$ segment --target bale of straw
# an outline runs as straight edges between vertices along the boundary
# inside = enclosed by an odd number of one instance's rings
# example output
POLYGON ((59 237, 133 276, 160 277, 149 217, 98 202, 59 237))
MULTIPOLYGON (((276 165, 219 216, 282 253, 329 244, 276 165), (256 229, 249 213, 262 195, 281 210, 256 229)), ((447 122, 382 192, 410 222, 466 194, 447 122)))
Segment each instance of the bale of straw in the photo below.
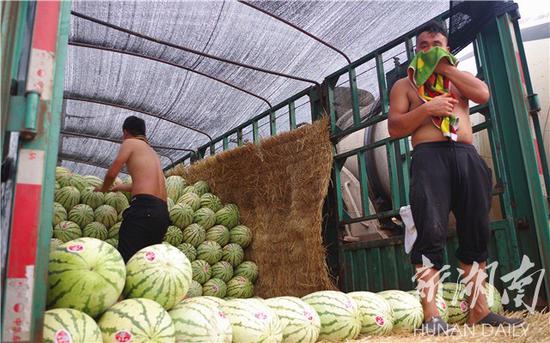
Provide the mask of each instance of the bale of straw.
POLYGON ((202 179, 210 184, 211 190, 221 198, 224 203, 234 203, 239 207, 242 223, 250 227, 254 235, 253 243, 247 250, 247 257, 258 264, 260 276, 255 287, 255 294, 264 298, 287 295, 300 297, 315 291, 335 288, 328 274, 321 232, 323 202, 327 194, 332 165, 332 146, 329 138, 328 121, 324 119, 293 131, 262 140, 260 144, 250 144, 209 157, 189 167, 178 166, 170 172, 182 176, 191 183, 202 179))

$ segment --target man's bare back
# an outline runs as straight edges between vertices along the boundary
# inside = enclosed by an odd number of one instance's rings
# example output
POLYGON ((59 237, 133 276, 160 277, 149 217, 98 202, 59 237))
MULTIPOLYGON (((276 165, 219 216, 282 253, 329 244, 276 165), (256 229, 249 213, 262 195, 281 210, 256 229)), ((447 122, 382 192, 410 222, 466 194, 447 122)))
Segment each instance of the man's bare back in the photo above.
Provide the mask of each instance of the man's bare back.
POLYGON ((131 150, 129 157, 126 163, 129 172, 132 178, 132 195, 143 194, 147 194, 152 195, 166 201, 167 196, 165 186, 165 181, 164 177, 158 156, 154 150, 145 142, 139 139, 129 138, 122 143, 128 145, 131 150))

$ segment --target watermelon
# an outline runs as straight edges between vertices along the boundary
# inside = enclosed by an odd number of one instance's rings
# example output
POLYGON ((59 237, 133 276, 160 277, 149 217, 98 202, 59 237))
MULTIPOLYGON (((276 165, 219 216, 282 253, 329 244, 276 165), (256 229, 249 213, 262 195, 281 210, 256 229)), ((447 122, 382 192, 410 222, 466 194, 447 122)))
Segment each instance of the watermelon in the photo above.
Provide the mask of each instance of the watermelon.
POLYGON ((489 307, 492 312, 497 313, 501 313, 504 311, 502 303, 501 296, 498 290, 493 285, 488 282, 483 283, 485 284, 484 294, 486 295, 487 302, 489 307))
MULTIPOLYGON (((438 291, 435 295, 435 300, 439 315, 443 320, 447 322, 448 320, 448 312, 446 303, 444 299, 443 298, 443 294, 442 287, 438 287, 438 291)), ((407 292, 409 293, 416 297, 419 302, 422 303, 421 300, 420 292, 417 290, 412 290, 407 292)), ((427 290, 424 291, 427 292, 427 290)))
POLYGON ((167 201, 167 205, 168 211, 170 211, 174 205, 174 201, 170 198, 168 196, 167 201))
POLYGON ((274 311, 262 301, 257 299, 233 299, 226 302, 221 306, 222 310, 231 323, 233 335, 233 342, 245 343, 268 342, 275 343, 282 342, 283 336, 282 326, 278 317, 274 311))
POLYGON ((183 234, 180 228, 176 226, 169 226, 164 237, 164 241, 174 246, 177 246, 182 243, 183 239, 183 234))
POLYGON ((443 298, 446 304, 448 313, 448 324, 464 324, 467 320, 469 312, 469 305, 466 299, 466 291, 464 285, 451 282, 446 282, 439 286, 442 286, 443 298))
POLYGON ((120 228, 122 223, 120 222, 118 222, 116 223, 108 229, 108 238, 114 238, 118 239, 119 235, 120 228))
POLYGON ((95 221, 102 223, 105 227, 109 228, 114 225, 117 221, 118 215, 116 209, 109 205, 102 205, 97 208, 94 212, 95 221))
POLYGON ((222 260, 230 263, 235 267, 242 263, 242 262, 244 258, 244 252, 241 246, 237 244, 233 243, 230 243, 223 247, 222 252, 222 260))
POLYGON ((175 204, 169 212, 172 224, 181 228, 184 228, 190 225, 193 221, 193 215, 194 213, 191 207, 181 204, 175 204))
POLYGON ((393 332, 399 333, 412 332, 421 326, 424 318, 422 306, 415 296, 403 291, 397 290, 390 290, 377 293, 384 298, 390 305, 393 312, 393 332))
POLYGON ((232 329, 230 321, 226 317, 218 304, 202 297, 196 297, 183 300, 176 305, 169 313, 174 324, 176 340, 177 342, 196 343, 232 343, 232 329))
POLYGON ((220 246, 224 246, 229 242, 230 232, 225 226, 221 225, 215 225, 207 230, 206 233, 206 240, 214 241, 217 242, 220 246))
POLYGON ((124 262, 119 252, 109 244, 94 238, 80 238, 58 246, 55 250, 51 251, 49 256, 47 304, 48 308, 72 308, 84 312, 94 318, 101 314, 116 302, 123 290, 126 273, 124 262))
POLYGON ((239 224, 239 214, 238 209, 234 204, 230 204, 225 206, 216 212, 216 224, 223 225, 229 229, 231 229, 239 224))
POLYGON ((167 178, 165 183, 168 197, 175 200, 175 199, 179 199, 186 184, 184 179, 180 176, 174 175, 167 178))
POLYGON ((234 298, 252 298, 254 289, 253 284, 247 278, 240 276, 235 276, 227 282, 227 296, 234 298))
POLYGON ((98 222, 93 222, 84 227, 82 231, 82 236, 85 237, 89 237, 104 240, 108 238, 108 231, 107 229, 102 223, 98 222))
POLYGON ((233 276, 233 266, 228 262, 224 261, 220 261, 211 266, 212 273, 212 277, 214 278, 218 278, 224 281, 224 282, 228 282, 233 276))
POLYGON ((202 285, 198 282, 196 280, 192 280, 191 285, 186 295, 186 298, 189 298, 202 296, 202 285))
POLYGON ((222 250, 221 246, 217 243, 213 241, 205 241, 197 246, 197 258, 205 261, 212 265, 216 263, 221 260, 222 254, 222 250))
MULTIPOLYGON (((130 185, 132 184, 132 180, 131 176, 127 176, 127 177, 123 179, 123 184, 127 185, 130 184, 130 185)), ((131 192, 122 192, 125 196, 127 198, 128 202, 130 202, 132 197, 131 192)))
POLYGON ((52 225, 54 226, 58 224, 63 221, 67 221, 67 212, 65 208, 60 204, 56 202, 53 203, 53 208, 52 225))
POLYGON ((210 229, 212 227, 216 224, 216 215, 211 209, 207 208, 201 208, 194 212, 194 223, 196 223, 200 225, 206 230, 210 229))
POLYGON ((175 330, 170 316, 166 310, 160 305, 154 301, 144 298, 137 299, 127 299, 120 302, 113 306, 102 315, 98 322, 99 327, 102 333, 103 343, 117 343, 121 342, 144 343, 148 342, 155 343, 175 343, 175 330))
POLYGON ((230 230, 230 237, 229 242, 239 244, 243 249, 247 248, 250 244, 252 240, 252 231, 247 227, 243 225, 239 225, 234 227, 230 230))
POLYGON ((78 238, 82 236, 82 232, 80 228, 76 223, 69 221, 62 221, 54 227, 53 232, 53 237, 59 239, 64 242, 67 242, 74 239, 78 238))
POLYGON ((105 194, 105 198, 104 200, 106 205, 109 205, 113 207, 117 212, 117 213, 121 213, 124 210, 129 207, 129 203, 128 200, 125 195, 121 192, 110 192, 105 194))
POLYGON ((344 293, 337 291, 318 291, 305 296, 301 299, 304 301, 312 307, 313 307, 320 317, 321 327, 319 338, 328 340, 341 341, 350 339, 354 339, 359 335, 361 328, 361 313, 356 302, 351 297, 344 293))
POLYGON ((80 202, 88 205, 94 209, 94 210, 105 203, 105 197, 104 193, 94 191, 93 187, 88 187, 83 190, 81 194, 80 202))
POLYGON ((60 178, 67 175, 71 175, 72 174, 69 169, 59 166, 57 166, 56 169, 55 173, 56 177, 56 181, 59 181, 60 178))
POLYGON ((200 243, 204 242, 206 235, 206 233, 202 226, 198 224, 192 224, 188 226, 183 230, 183 236, 184 242, 188 243, 194 246, 195 247, 199 247, 200 243))
POLYGON ((278 315, 283 329, 283 342, 288 343, 315 343, 319 337, 321 326, 320 318, 315 309, 299 298, 288 296, 274 298, 268 299, 264 302, 278 315))
POLYGON ((76 223, 82 228, 94 221, 94 210, 89 205, 83 204, 77 204, 72 208, 68 214, 68 220, 76 223))
POLYGON ((50 241, 50 251, 52 251, 59 245, 65 243, 61 240, 56 238, 51 238, 50 241))
POLYGON ((196 260, 191 263, 192 269, 192 279, 198 282, 202 285, 203 284, 211 278, 211 268, 209 264, 205 261, 203 260, 196 260))
POLYGON ((119 177, 116 177, 113 183, 113 185, 119 185, 123 184, 122 178, 121 180, 119 177))
POLYGON ((77 174, 73 174, 69 177, 67 186, 72 186, 76 188, 81 192, 86 188, 91 186, 90 185, 83 176, 77 174))
POLYGON ((188 243, 186 243, 184 242, 177 246, 177 248, 185 254, 190 262, 194 261, 196 258, 196 250, 194 246, 188 243))
POLYGON ((192 271, 190 262, 184 254, 176 248, 167 244, 157 244, 142 249, 135 254, 128 262, 126 266, 127 271, 126 282, 123 293, 126 298, 147 298, 155 301, 168 310, 174 306, 179 300, 183 299, 188 290, 191 283, 192 275, 192 271))
POLYGON ((72 309, 64 308, 66 309, 54 309, 44 312, 43 338, 42 342, 47 343, 71 342, 74 343, 101 343, 102 339, 101 332, 95 321, 89 316, 83 312, 72 309))
POLYGON ((222 280, 218 278, 212 278, 210 279, 204 283, 203 288, 202 286, 203 295, 207 296, 211 296, 221 298, 225 297, 227 291, 227 287, 225 282, 222 280))
POLYGON ((64 187, 71 186, 70 181, 73 174, 72 173, 68 173, 70 174, 61 175, 57 180, 62 188, 64 187))
POLYGON ((123 214, 125 210, 121 211, 123 212, 118 213, 117 220, 117 222, 122 222, 124 218, 123 219, 123 214))
POLYGON ((361 317, 361 334, 380 336, 389 334, 393 328, 393 313, 390 304, 380 295, 370 292, 358 291, 360 292, 352 292, 347 294, 358 304, 361 317))
POLYGON ((208 208, 215 212, 219 211, 222 207, 222 204, 220 198, 215 195, 210 193, 206 193, 201 196, 200 197, 200 207, 203 207, 208 208))
POLYGON ((100 188, 103 184, 103 180, 98 177, 91 175, 86 175, 82 177, 84 178, 84 179, 88 184, 88 185, 94 188, 100 188))
POLYGON ((56 191, 55 192, 55 201, 61 204, 66 210, 68 212, 76 205, 80 202, 80 191, 76 188, 72 186, 65 186, 56 191))
POLYGON ((234 275, 237 276, 243 276, 250 280, 252 283, 256 282, 259 273, 258 268, 258 267, 254 262, 250 261, 244 261, 235 268, 234 275))
POLYGON ((114 238, 109 238, 105 240, 105 242, 111 245, 115 248, 118 248, 118 239, 114 238))
POLYGON ((176 203, 181 204, 187 205, 193 209, 193 211, 197 211, 201 206, 201 201, 199 195, 198 195, 194 193, 188 193, 184 194, 178 199, 176 203))
POLYGON ((191 193, 196 193, 197 195, 197 192, 194 186, 187 186, 185 187, 184 187, 181 194, 180 195, 180 196, 184 194, 191 193))
POLYGON ((195 193, 201 196, 209 192, 209 186, 207 182, 205 181, 198 181, 194 183, 193 186, 195 189, 195 193))
POLYGON ((61 188, 60 184, 56 181, 55 180, 55 185, 54 190, 57 190, 61 188))

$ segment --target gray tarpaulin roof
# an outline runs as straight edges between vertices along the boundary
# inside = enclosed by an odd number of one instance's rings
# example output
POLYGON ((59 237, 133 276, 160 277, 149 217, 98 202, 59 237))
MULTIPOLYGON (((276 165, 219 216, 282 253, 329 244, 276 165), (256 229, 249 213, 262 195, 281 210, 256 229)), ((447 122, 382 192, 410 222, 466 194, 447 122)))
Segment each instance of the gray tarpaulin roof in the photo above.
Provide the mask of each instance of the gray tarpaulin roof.
MULTIPOLYGON (((109 141, 71 135, 87 135, 120 140, 122 122, 129 114, 145 118, 149 141, 155 145, 185 149, 195 149, 208 141, 206 136, 184 127, 190 126, 215 137, 268 109, 266 101, 194 72, 176 66, 182 66, 227 82, 266 99, 273 105, 308 87, 311 83, 265 73, 223 62, 178 49, 176 45, 250 65, 320 82, 329 74, 347 65, 346 58, 294 28, 238 1, 177 1, 118 2, 74 1, 72 11, 68 56, 65 73, 62 137, 59 157, 62 165, 82 174, 103 175, 117 153, 119 145, 109 141), (162 44, 86 19, 86 16, 171 44, 162 44), (102 47, 117 51, 100 50, 92 47, 102 47), (134 55, 141 55, 153 58, 148 59, 134 55)), ((254 5, 291 23, 340 49, 353 61, 448 9, 449 1, 426 2, 394 1, 257 1, 254 5)), ((164 167, 184 155, 187 151, 157 148, 164 167)), ((298 122, 308 119, 299 115, 298 122)))

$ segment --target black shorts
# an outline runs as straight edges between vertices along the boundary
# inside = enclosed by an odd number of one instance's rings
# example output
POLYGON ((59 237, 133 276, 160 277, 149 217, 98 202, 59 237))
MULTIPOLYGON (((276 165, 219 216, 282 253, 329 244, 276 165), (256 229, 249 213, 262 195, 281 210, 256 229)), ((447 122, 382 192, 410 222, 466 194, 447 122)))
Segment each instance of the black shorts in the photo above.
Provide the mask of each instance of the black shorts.
POLYGON ((423 264, 422 256, 427 257, 437 270, 443 267, 443 254, 447 239, 449 214, 452 210, 456 218, 456 226, 459 246, 455 254, 459 261, 468 264, 485 262, 488 257, 488 244, 490 236, 489 217, 492 193, 492 173, 475 149, 473 145, 447 141, 418 144, 414 149, 411 166, 410 200, 412 213, 418 236, 411 250, 411 263, 416 264, 423 264))
POLYGON ((120 227, 118 249, 122 256, 125 263, 138 251, 145 247, 152 245, 161 243, 170 224, 170 220, 166 202, 152 195, 140 194, 132 197, 129 207, 123 213, 123 220, 120 227))

